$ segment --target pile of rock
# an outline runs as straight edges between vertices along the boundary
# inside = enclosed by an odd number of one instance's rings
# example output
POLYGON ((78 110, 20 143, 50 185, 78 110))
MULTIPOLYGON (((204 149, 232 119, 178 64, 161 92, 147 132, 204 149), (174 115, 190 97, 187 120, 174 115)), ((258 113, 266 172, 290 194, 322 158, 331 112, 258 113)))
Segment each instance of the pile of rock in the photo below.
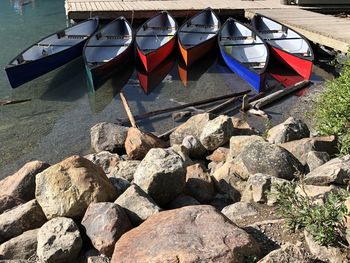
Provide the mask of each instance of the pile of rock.
MULTIPOLYGON (((72 156, 52 166, 39 161, 30 162, 16 173, 0 182, 0 260, 24 260, 20 262, 215 262, 245 262, 262 257, 259 246, 254 238, 234 223, 238 218, 255 215, 256 211, 250 203, 266 203, 273 206, 275 200, 266 193, 274 190, 274 186, 304 176, 308 195, 320 201, 328 192, 337 190, 342 185, 346 184, 350 175, 349 156, 330 160, 336 152, 336 141, 334 137, 311 137, 307 125, 292 118, 270 129, 267 138, 262 137, 246 123, 234 117, 212 115, 204 113, 192 117, 176 129, 170 136, 170 145, 151 135, 145 134, 137 130, 108 123, 97 124, 91 130, 91 144, 96 153, 84 157, 72 156)), ((268 263, 271 258, 278 259, 294 253, 300 262, 310 262, 296 244, 289 244, 260 260, 268 263)))

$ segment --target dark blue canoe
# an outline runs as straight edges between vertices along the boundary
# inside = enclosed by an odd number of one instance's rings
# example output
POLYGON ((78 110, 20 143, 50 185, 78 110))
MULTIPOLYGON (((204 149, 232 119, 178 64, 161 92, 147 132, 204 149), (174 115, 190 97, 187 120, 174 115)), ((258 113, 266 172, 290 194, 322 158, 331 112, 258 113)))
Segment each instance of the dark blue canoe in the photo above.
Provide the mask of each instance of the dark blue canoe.
POLYGON ((11 61, 5 68, 6 73, 11 86, 15 88, 42 75, 47 73, 67 63, 82 54, 83 47, 88 38, 98 29, 99 23, 98 18, 92 18, 50 35, 42 39, 22 52, 11 61))
POLYGON ((223 25, 219 34, 219 43, 220 51, 225 62, 230 69, 247 82, 258 92, 264 87, 265 83, 266 70, 269 59, 269 51, 267 46, 263 39, 257 34, 255 30, 232 18, 229 18, 223 25))

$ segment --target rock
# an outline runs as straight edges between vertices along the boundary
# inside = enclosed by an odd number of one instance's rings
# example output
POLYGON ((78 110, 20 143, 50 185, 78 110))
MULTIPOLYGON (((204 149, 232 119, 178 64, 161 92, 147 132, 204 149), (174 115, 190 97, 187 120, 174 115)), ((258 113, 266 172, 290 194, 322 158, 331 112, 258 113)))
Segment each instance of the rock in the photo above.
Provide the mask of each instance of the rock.
POLYGON ((201 158, 206 152, 206 150, 197 137, 190 135, 188 136, 187 136, 183 139, 182 144, 187 150, 189 158, 190 157, 197 158, 201 158))
POLYGON ((262 173, 270 175, 276 177, 284 179, 291 180, 300 175, 303 174, 304 170, 302 165, 293 155, 283 148, 273 144, 266 142, 258 141, 254 141, 245 147, 238 157, 233 160, 236 165, 236 173, 243 178, 246 178, 245 170, 250 174, 262 173))
POLYGON ((186 136, 191 135, 199 139, 199 137, 204 127, 208 121, 214 118, 214 115, 208 113, 204 113, 202 114, 198 114, 194 116, 193 116, 184 123, 179 126, 178 126, 174 132, 170 134, 170 143, 171 145, 176 144, 181 144, 186 136))
POLYGON ((0 245, 0 258, 1 260, 8 259, 6 260, 15 259, 28 259, 36 255, 37 245, 37 237, 38 229, 33 229, 35 230, 30 230, 25 232, 18 236, 11 239, 4 243, 0 245))
POLYGON ((12 260, 0 260, 0 263, 32 263, 33 261, 19 259, 16 259, 12 260))
POLYGON ((333 185, 329 186, 321 186, 307 185, 303 185, 302 187, 298 185, 295 190, 296 193, 302 196, 306 196, 312 200, 310 201, 320 204, 324 204, 325 198, 329 193, 334 192, 338 192, 338 188, 337 187, 333 185))
POLYGON ((318 137, 306 138, 285 143, 279 145, 287 150, 291 153, 305 166, 307 162, 307 156, 310 151, 327 152, 331 156, 337 153, 337 141, 335 136, 325 136, 323 137, 318 137))
POLYGON ((172 119, 177 122, 183 121, 187 119, 192 116, 192 112, 190 111, 180 111, 182 112, 178 112, 172 113, 172 119))
MULTIPOLYGON (((345 237, 348 243, 350 244, 350 215, 348 215, 349 213, 348 214, 344 216, 343 222, 344 226, 344 229, 342 229, 342 233, 345 237)), ((350 197, 348 197, 344 202, 346 208, 348 212, 349 210, 350 212, 350 197)))
POLYGON ((200 202, 205 202, 209 201, 214 197, 215 193, 214 186, 208 171, 203 165, 199 164, 195 164, 187 167, 186 180, 186 184, 184 192, 192 196, 200 202))
POLYGON ((252 204, 244 202, 238 202, 233 204, 232 204, 223 208, 221 212, 228 218, 232 221, 234 222, 237 220, 252 216, 257 215, 258 212, 252 204))
POLYGON ((230 118, 231 120, 233 125, 233 129, 234 135, 251 135, 258 134, 258 132, 251 127, 247 122, 240 119, 236 117, 232 117, 230 118))
POLYGON ((244 262, 245 257, 259 255, 259 249, 255 241, 251 236, 231 222, 213 207, 205 205, 189 206, 173 210, 161 212, 154 215, 138 227, 123 235, 116 244, 111 263, 146 262, 184 262, 188 263, 201 262, 244 262))
POLYGON ((231 119, 227 116, 223 115, 220 115, 214 119, 207 122, 204 126, 199 138, 203 146, 208 150, 214 150, 228 142, 230 138, 233 134, 233 127, 231 119))
POLYGON ((216 169, 217 170, 224 165, 225 162, 210 162, 208 165, 208 170, 209 170, 211 175, 215 173, 216 169))
POLYGON ((46 223, 39 229, 38 236, 37 253, 40 262, 51 263, 62 263, 75 262, 81 249, 82 245, 82 241, 80 233, 78 227, 72 219, 63 217, 58 217, 53 219, 52 219, 46 223))
POLYGON ((184 166, 186 167, 194 164, 194 163, 190 157, 189 158, 187 148, 182 145, 173 144, 169 149, 173 150, 176 153, 184 160, 184 166))
POLYGON ((275 184, 281 184, 289 182, 283 179, 278 178, 268 175, 259 173, 254 175, 253 175, 247 180, 246 187, 243 192, 241 199, 241 201, 246 202, 269 203, 267 204, 272 205, 275 201, 273 195, 270 196, 269 193, 275 189, 275 184))
POLYGON ((109 263, 110 261, 111 260, 107 257, 103 256, 92 256, 87 258, 87 263, 109 263))
POLYGON ((47 220, 41 208, 36 200, 32 200, 4 213, 0 214, 0 244, 8 240, 21 234, 26 231, 41 227, 47 220))
POLYGON ((24 203, 24 201, 18 198, 12 196, 6 195, 1 195, 0 198, 0 214, 2 214, 4 212, 24 203))
POLYGON ((119 196, 115 203, 122 207, 126 212, 132 224, 136 226, 140 224, 152 215, 157 213, 161 211, 161 208, 159 208, 152 198, 146 194, 143 190, 136 185, 133 185, 127 189, 121 196, 119 196))
POLYGON ((258 141, 265 142, 265 140, 260 136, 254 135, 246 136, 243 135, 239 136, 232 136, 230 139, 230 148, 229 153, 227 157, 228 160, 234 158, 240 154, 244 148, 244 147, 253 142, 258 141))
POLYGON ((230 149, 228 148, 222 147, 220 147, 216 149, 211 155, 206 158, 209 160, 215 162, 222 162, 226 161, 226 159, 229 153, 230 149))
POLYGON ((96 165, 102 168, 107 175, 108 175, 115 166, 119 163, 120 159, 119 155, 115 153, 114 154, 107 151, 102 151, 94 154, 90 154, 83 157, 93 162, 96 165))
POLYGON ((112 169, 108 177, 118 178, 122 178, 125 179, 131 183, 132 182, 134 178, 134 174, 141 161, 135 160, 129 160, 125 161, 121 161, 114 167, 112 169))
POLYGON ((168 149, 152 148, 147 154, 138 167, 134 175, 134 183, 138 185, 141 189, 151 196, 156 203, 162 206, 171 201, 178 195, 181 193, 185 186, 186 174, 184 159, 172 149, 168 149))
POLYGON ((25 201, 29 201, 35 198, 35 179, 36 175, 50 166, 49 164, 38 161, 33 161, 25 164, 22 168, 12 175, 7 177, 0 182, 1 195, 8 195, 25 201))
POLYGON ((259 260, 258 263, 311 263, 315 261, 309 256, 307 251, 303 248, 300 246, 295 245, 290 243, 286 243, 280 248, 271 252, 262 259, 259 260))
POLYGON ((221 211, 223 208, 232 204, 232 199, 226 194, 221 194, 219 193, 215 195, 213 199, 210 203, 210 205, 211 205, 217 209, 217 210, 221 211))
POLYGON ((197 200, 190 196, 183 194, 181 194, 178 196, 168 204, 167 208, 169 209, 173 209, 180 208, 186 206, 200 205, 200 204, 197 200))
POLYGON ((77 156, 72 156, 59 163, 52 166, 36 176, 36 198, 43 210, 47 218, 50 219, 59 216, 63 216, 75 218, 81 218, 85 212, 90 203, 108 201, 114 201, 117 195, 115 189, 106 176, 102 169, 83 157, 77 156))
POLYGON ((333 247, 329 246, 329 247, 319 245, 313 240, 311 235, 305 230, 304 229, 305 240, 306 244, 314 258, 328 263, 344 263, 349 261, 346 259, 346 255, 341 252, 340 248, 333 247))
POLYGON ((126 127, 111 123, 102 122, 97 124, 92 127, 90 132, 91 138, 91 145, 95 152, 107 151, 112 152, 119 152, 117 151, 124 152, 124 144, 127 136, 128 128, 126 127))
POLYGON ((123 208, 114 203, 102 202, 100 203, 91 203, 86 211, 81 223, 85 228, 87 236, 89 237, 92 242, 93 246, 100 252, 108 256, 112 255, 115 243, 122 235, 132 228, 130 221, 123 208))
POLYGON ((109 177, 109 180, 115 188, 118 194, 117 197, 119 196, 127 190, 131 185, 131 183, 125 179, 123 178, 121 178, 109 177))
POLYGON ((310 132, 306 124, 301 120, 290 117, 284 122, 271 128, 268 132, 267 139, 270 143, 278 144, 287 142, 300 139, 305 138, 310 136, 310 132))
POLYGON ((327 162, 331 159, 328 153, 324 152, 321 152, 311 151, 307 153, 306 159, 306 163, 309 169, 309 171, 311 171, 317 168, 327 162))
POLYGON ((125 147, 127 155, 132 159, 137 160, 142 160, 150 149, 155 148, 164 148, 167 146, 165 142, 154 135, 149 133, 144 133, 137 128, 130 127, 128 131, 126 140, 125 141, 125 147))
POLYGON ((347 185, 350 177, 350 155, 346 155, 346 156, 335 158, 320 166, 309 173, 305 176, 304 181, 305 184, 316 185, 328 185, 332 183, 343 185, 347 185))

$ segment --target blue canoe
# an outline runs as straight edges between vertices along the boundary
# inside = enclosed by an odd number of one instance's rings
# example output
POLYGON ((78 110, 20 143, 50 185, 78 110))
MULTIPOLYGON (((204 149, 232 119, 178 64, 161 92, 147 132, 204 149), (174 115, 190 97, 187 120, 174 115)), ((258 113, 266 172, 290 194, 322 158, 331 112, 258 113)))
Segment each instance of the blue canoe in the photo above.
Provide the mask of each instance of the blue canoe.
POLYGON ((265 82, 266 70, 269 59, 269 51, 267 46, 260 36, 251 28, 232 18, 229 18, 223 25, 219 34, 219 43, 220 51, 224 60, 228 67, 240 77, 246 81, 259 93, 264 88, 265 82))
POLYGON ((40 40, 22 52, 11 61, 5 68, 6 74, 12 88, 15 88, 42 75, 47 73, 67 63, 82 54, 83 47, 88 38, 98 29, 99 23, 98 18, 92 18, 50 35, 40 40))

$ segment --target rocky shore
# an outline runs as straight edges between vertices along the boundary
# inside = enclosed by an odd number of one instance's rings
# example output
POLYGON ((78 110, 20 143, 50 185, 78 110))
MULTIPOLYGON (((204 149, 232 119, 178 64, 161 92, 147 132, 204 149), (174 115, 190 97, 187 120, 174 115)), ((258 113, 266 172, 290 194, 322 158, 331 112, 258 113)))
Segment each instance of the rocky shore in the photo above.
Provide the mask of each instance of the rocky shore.
MULTIPOLYGON (((283 227, 284 219, 276 214, 274 192, 277 186, 293 181, 303 181, 302 191, 296 188, 315 202, 323 202, 325 197, 332 192, 346 193, 350 175, 350 156, 337 157, 337 142, 335 136, 311 137, 309 129, 303 121, 291 118, 261 134, 241 119, 222 115, 218 116, 202 113, 191 117, 171 134, 168 142, 134 128, 123 127, 112 123, 100 123, 91 128, 91 146, 95 153, 84 156, 71 156, 52 166, 39 160, 26 163, 20 170, 0 181, 0 262, 46 262, 50 263, 77 262, 97 263, 102 262, 122 263, 173 262, 183 263, 208 262, 237 263, 264 262, 331 262, 337 263, 350 262, 345 248, 319 245, 308 232, 298 230, 291 232, 283 227)), ((343 218, 342 222, 346 228, 350 227, 350 218, 343 218)), ((345 203, 350 207, 350 199, 345 203)))

